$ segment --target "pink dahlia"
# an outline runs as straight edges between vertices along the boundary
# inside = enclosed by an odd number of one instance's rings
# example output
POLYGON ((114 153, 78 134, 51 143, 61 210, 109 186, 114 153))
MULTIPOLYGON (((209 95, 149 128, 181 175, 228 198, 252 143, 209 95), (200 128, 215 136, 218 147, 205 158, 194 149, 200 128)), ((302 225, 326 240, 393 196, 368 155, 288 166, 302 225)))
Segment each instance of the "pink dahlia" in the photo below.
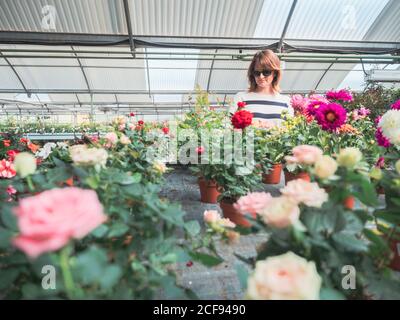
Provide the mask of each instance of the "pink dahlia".
POLYGON ((396 110, 400 110, 400 99, 398 100, 391 105, 391 109, 396 110))
POLYGON ((291 105, 293 109, 297 112, 301 114, 304 114, 306 111, 309 101, 309 99, 299 94, 297 94, 292 96, 291 97, 291 105))
POLYGON ((336 91, 330 91, 326 92, 326 98, 330 100, 343 101, 353 101, 353 97, 350 91, 343 89, 336 91))
POLYGON ((329 103, 331 104, 322 105, 317 111, 315 115, 316 120, 323 130, 327 130, 332 131, 342 126, 346 121, 346 111, 340 104, 334 103, 329 103))
POLYGON ((239 198, 237 202, 234 204, 234 208, 236 209, 243 214, 250 213, 251 215, 255 217, 257 213, 259 213, 266 207, 268 202, 272 199, 272 197, 269 193, 261 192, 253 192, 239 198))
POLYGON ((17 237, 13 239, 13 244, 29 256, 35 258, 43 253, 48 252, 55 251, 66 245, 71 238, 81 238, 85 236, 105 221, 107 217, 103 212, 103 208, 96 194, 93 190, 86 190, 74 187, 69 188, 48 190, 37 195, 20 200, 19 206, 13 209, 18 221, 20 233, 17 237))

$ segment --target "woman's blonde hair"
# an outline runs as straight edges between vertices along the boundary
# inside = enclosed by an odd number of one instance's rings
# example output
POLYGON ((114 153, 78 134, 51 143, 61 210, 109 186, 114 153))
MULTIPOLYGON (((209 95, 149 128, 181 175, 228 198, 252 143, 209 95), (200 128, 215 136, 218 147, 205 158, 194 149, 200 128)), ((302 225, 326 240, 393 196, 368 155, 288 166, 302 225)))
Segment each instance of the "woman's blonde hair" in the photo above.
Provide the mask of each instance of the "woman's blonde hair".
POLYGON ((249 92, 255 92, 257 88, 257 85, 254 74, 256 64, 260 64, 264 69, 271 70, 273 71, 273 75, 272 88, 274 92, 280 92, 280 88, 279 84, 281 79, 281 71, 280 60, 278 56, 271 50, 267 49, 267 50, 257 52, 254 56, 248 70, 247 77, 248 75, 248 80, 250 84, 249 92))

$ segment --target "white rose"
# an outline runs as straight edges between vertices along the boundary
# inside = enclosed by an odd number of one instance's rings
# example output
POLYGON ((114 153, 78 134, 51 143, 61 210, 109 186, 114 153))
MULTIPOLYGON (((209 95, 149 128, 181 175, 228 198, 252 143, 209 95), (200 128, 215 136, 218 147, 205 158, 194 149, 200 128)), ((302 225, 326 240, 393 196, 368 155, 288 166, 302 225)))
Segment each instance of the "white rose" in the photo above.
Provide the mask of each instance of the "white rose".
POLYGON ((320 208, 324 202, 328 201, 328 196, 325 190, 321 188, 319 188, 318 184, 314 182, 312 183, 301 179, 291 180, 293 181, 288 182, 286 186, 280 190, 282 194, 293 201, 297 203, 302 203, 310 207, 315 207, 320 208))
POLYGON ((325 155, 318 159, 314 166, 314 172, 318 177, 322 179, 326 179, 332 176, 336 171, 338 167, 337 163, 332 157, 325 155))
POLYGON ((272 198, 267 204, 266 206, 259 214, 263 219, 265 223, 273 227, 280 228, 284 228, 294 224, 299 218, 300 210, 296 202, 287 197, 282 196, 280 197, 272 198))
POLYGON ((256 300, 318 300, 321 284, 321 278, 318 273, 314 262, 309 262, 305 259, 291 252, 278 256, 270 257, 263 261, 257 261, 254 273, 249 277, 248 282, 247 297, 256 300))

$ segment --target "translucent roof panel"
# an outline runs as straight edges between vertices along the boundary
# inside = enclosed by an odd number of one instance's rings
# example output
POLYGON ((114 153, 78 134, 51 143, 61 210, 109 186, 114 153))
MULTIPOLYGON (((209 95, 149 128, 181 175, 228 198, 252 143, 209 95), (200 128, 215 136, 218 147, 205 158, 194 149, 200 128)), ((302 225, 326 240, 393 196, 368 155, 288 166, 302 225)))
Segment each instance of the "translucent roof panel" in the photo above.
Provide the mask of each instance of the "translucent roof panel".
POLYGON ((250 1, 236 0, 171 0, 167 1, 161 0, 129 0, 133 34, 141 35, 186 36, 252 37, 263 5, 263 0, 254 0, 250 1))
POLYGON ((23 0, 2 0, 0 3, 0 30, 26 31, 47 32, 91 33, 104 34, 126 34, 127 32, 123 6, 123 1, 95 0, 23 0))
POLYGON ((86 90, 87 88, 83 75, 79 67, 68 68, 60 67, 38 67, 32 68, 28 67, 15 67, 15 68, 25 85, 28 89, 38 89, 49 90, 58 89, 65 90, 63 89, 78 90, 86 90))
POLYGON ((287 31, 286 38, 293 39, 318 39, 341 40, 362 40, 365 35, 375 20, 390 0, 383 0, 379 1, 373 0, 299 0, 294 12, 287 31))
POLYGON ((263 6, 258 18, 257 25, 254 33, 254 37, 265 38, 271 37, 274 38, 279 38, 281 35, 291 7, 293 0, 282 0, 278 1, 274 0, 266 0, 263 2, 263 6))
POLYGON ((23 89, 23 87, 16 75, 13 71, 11 67, 1 65, 0 68, 0 88, 3 89, 23 89))

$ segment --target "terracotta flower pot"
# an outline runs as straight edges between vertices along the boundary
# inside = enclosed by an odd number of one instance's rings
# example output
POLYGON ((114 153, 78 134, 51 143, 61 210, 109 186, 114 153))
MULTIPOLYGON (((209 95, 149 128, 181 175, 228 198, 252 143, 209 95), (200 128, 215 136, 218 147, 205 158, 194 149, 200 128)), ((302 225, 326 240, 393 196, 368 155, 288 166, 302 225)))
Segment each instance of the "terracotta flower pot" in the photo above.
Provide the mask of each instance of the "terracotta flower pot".
POLYGON ((273 164, 271 171, 267 174, 263 173, 263 183, 268 184, 279 184, 281 177, 282 168, 282 164, 273 164))
POLYGON ((201 177, 201 178, 198 179, 199 189, 200 187, 201 202, 208 203, 217 203, 217 199, 220 194, 218 190, 218 186, 215 181, 208 181, 201 177))
POLYGON ((290 181, 298 179, 302 179, 309 182, 311 181, 310 175, 306 172, 300 172, 296 174, 295 174, 285 171, 285 182, 286 184, 290 181))
POLYGON ((355 203, 355 199, 354 196, 348 196, 343 202, 343 206, 348 209, 351 210, 355 209, 354 208, 355 203))
POLYGON ((393 253, 393 257, 391 261, 390 266, 393 270, 400 271, 400 241, 396 240, 392 240, 390 243, 390 247, 393 253))
POLYGON ((233 203, 225 201, 226 200, 221 200, 220 203, 220 207, 223 213, 224 218, 228 218, 229 219, 237 225, 244 227, 250 227, 251 223, 248 221, 244 215, 234 208, 233 203))

